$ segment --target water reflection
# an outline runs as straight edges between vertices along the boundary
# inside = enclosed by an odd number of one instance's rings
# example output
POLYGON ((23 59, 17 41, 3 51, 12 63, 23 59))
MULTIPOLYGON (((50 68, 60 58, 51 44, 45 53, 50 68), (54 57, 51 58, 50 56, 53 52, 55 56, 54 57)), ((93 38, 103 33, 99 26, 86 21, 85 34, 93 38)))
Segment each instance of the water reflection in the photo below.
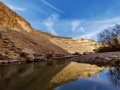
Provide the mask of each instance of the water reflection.
POLYGON ((111 86, 111 83, 116 85, 116 81, 118 85, 120 85, 116 79, 120 79, 120 73, 117 72, 120 71, 112 68, 113 69, 107 69, 107 67, 99 67, 95 65, 85 64, 77 63, 73 62, 59 61, 48 61, 44 62, 36 63, 17 65, 7 66, 1 66, 0 69, 0 90, 108 90, 106 89, 113 90, 118 90, 118 87, 111 86), (113 77, 115 78, 112 78, 113 77))
POLYGON ((117 87, 120 87, 120 68, 110 68, 108 74, 107 72, 108 78, 112 84, 113 85, 117 87))
POLYGON ((117 85, 120 85, 118 82, 120 82, 120 79, 118 78, 113 78, 116 77, 120 77, 119 75, 120 75, 120 74, 118 74, 120 72, 116 71, 116 70, 115 68, 112 68, 108 69, 101 71, 101 73, 94 76, 92 76, 88 78, 80 78, 80 77, 75 81, 74 82, 72 81, 66 84, 63 84, 53 90, 120 90, 120 87, 117 85), (112 73, 111 71, 112 69, 112 73))
POLYGON ((58 86, 56 85, 59 85, 63 83, 67 83, 71 81, 76 81, 74 80, 78 79, 78 77, 85 78, 87 78, 95 75, 100 73, 102 70, 107 69, 104 67, 99 67, 95 65, 85 64, 78 63, 74 62, 72 62, 70 63, 58 73, 52 78, 50 82, 52 86, 54 85, 58 86))
POLYGON ((69 64, 69 62, 61 61, 60 62, 54 61, 49 61, 47 62, 34 63, 28 64, 17 65, 7 66, 1 66, 0 69, 0 90, 51 90, 49 89, 54 90, 52 89, 56 87, 51 87, 50 89, 50 81, 54 75, 60 71, 64 68, 69 64))

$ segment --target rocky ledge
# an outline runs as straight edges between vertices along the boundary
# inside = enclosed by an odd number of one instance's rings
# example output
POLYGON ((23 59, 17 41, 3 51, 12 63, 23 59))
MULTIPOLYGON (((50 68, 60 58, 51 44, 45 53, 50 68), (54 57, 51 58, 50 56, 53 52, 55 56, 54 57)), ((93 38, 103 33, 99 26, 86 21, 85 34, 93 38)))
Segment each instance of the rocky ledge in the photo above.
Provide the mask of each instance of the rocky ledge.
POLYGON ((80 63, 84 63, 95 64, 101 66, 107 65, 114 66, 120 66, 120 52, 108 52, 104 53, 90 53, 86 54, 82 55, 84 54, 76 56, 72 58, 67 59, 65 60, 78 62, 80 63))
MULTIPOLYGON (((120 66, 120 52, 114 52, 98 53, 85 53, 78 55, 73 55, 65 56, 62 54, 52 55, 54 54, 39 55, 29 51, 29 52, 26 50, 22 50, 22 52, 21 52, 19 57, 21 58, 19 60, 15 59, 11 60, 0 60, 0 65, 6 65, 17 64, 26 63, 39 62, 49 60, 61 60, 72 61, 82 63, 95 64, 101 66, 107 65, 112 66, 120 66)), ((5 56, 4 55, 4 54, 0 54, 1 55, 5 56)), ((11 57, 11 54, 10 55, 11 57)))
POLYGON ((16 64, 27 63, 36 62, 45 61, 47 59, 47 55, 41 55, 40 53, 40 55, 33 52, 29 50, 19 50, 21 49, 17 50, 17 53, 16 51, 12 51, 0 52, 0 65, 7 65, 16 64))
POLYGON ((24 60, 0 60, 0 65, 10 65, 17 64, 30 63, 37 62, 46 61, 48 59, 41 59, 37 60, 33 59, 32 61, 24 60))

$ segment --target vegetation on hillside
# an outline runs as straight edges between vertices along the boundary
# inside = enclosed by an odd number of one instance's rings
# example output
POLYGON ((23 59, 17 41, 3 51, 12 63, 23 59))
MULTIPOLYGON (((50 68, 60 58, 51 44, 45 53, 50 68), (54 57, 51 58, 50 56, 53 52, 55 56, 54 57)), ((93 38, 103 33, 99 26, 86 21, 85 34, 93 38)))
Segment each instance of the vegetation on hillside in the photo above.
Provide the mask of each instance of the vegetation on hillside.
POLYGON ((101 52, 114 51, 119 51, 120 50, 119 46, 120 48, 120 43, 119 39, 120 35, 120 25, 118 24, 117 23, 114 27, 110 27, 104 30, 98 34, 98 41, 102 43, 102 49, 100 46, 99 51, 97 48, 97 52, 101 52))

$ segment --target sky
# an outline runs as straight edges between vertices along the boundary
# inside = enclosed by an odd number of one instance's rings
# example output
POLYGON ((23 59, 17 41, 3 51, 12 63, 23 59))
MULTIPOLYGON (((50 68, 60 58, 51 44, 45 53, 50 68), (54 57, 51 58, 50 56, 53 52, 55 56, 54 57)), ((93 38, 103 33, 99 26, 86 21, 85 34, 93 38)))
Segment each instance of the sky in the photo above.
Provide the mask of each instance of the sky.
POLYGON ((48 32, 55 35, 62 36, 70 37, 75 38, 85 38, 97 40, 97 34, 109 27, 113 27, 116 24, 120 24, 120 0, 0 0, 17 13, 27 20, 31 25, 34 29, 43 31, 44 32, 48 32))

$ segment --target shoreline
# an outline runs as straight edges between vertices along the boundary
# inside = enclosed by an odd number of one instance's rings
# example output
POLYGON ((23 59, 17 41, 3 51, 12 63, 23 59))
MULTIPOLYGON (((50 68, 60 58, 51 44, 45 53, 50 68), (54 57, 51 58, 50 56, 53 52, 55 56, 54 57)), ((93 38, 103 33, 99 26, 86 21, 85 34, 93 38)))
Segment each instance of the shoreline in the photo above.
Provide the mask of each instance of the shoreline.
POLYGON ((107 65, 112 66, 120 66, 120 52, 107 52, 103 53, 93 53, 82 55, 72 58, 71 58, 67 61, 74 61, 79 63, 83 63, 94 64, 99 66, 103 66, 107 65))
POLYGON ((26 63, 32 63, 45 61, 54 60, 59 60, 72 61, 80 63, 94 64, 99 66, 103 66, 107 65, 112 66, 120 66, 120 52, 107 52, 103 53, 92 53, 77 55, 73 55, 62 57, 52 57, 49 59, 41 59, 29 61, 27 60, 0 60, 0 66, 7 65, 21 64, 26 63))
POLYGON ((20 64, 29 63, 33 63, 38 62, 47 61, 47 59, 45 60, 36 60, 32 61, 24 60, 0 60, 0 66, 11 65, 20 64))

